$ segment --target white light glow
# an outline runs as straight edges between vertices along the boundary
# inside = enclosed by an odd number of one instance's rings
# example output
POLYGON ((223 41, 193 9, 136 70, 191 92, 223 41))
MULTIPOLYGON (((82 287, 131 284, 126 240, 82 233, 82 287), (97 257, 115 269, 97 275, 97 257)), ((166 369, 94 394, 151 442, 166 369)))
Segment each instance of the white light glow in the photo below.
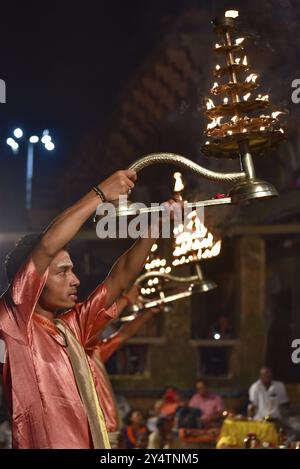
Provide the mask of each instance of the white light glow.
POLYGON ((8 138, 6 141, 6 142, 13 150, 17 150, 19 146, 17 142, 12 138, 8 138))
POLYGON ((21 138, 23 136, 23 132, 22 129, 18 128, 16 128, 13 132, 14 136, 17 138, 21 138))
POLYGON ((54 150, 55 146, 53 143, 54 142, 49 141, 51 142, 46 142, 45 144, 45 148, 49 151, 50 151, 54 150))
POLYGON ((51 136, 49 135, 45 135, 41 138, 41 142, 44 144, 51 142, 51 136))
POLYGON ((32 143, 37 143, 39 141, 39 137, 37 136, 32 136, 29 138, 29 142, 32 143))

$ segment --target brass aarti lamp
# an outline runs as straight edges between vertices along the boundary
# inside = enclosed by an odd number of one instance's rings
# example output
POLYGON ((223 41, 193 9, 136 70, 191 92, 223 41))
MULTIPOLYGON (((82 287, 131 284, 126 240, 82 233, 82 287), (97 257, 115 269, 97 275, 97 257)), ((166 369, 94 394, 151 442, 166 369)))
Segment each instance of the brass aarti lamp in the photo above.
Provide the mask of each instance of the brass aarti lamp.
MULTIPOLYGON (((211 93, 214 98, 223 98, 221 102, 215 104, 212 98, 207 98, 205 113, 209 120, 205 134, 207 139, 201 150, 207 157, 228 158, 240 159, 241 170, 233 173, 223 173, 209 170, 180 155, 169 153, 156 153, 144 156, 133 163, 129 168, 138 172, 150 165, 157 164, 173 164, 193 172, 202 177, 218 182, 226 182, 234 184, 227 197, 205 200, 188 204, 192 207, 196 207, 231 203, 238 204, 257 199, 274 197, 278 195, 277 190, 269 183, 260 179, 256 176, 252 155, 257 155, 269 150, 278 144, 284 137, 284 131, 280 126, 278 116, 283 113, 277 110, 266 115, 266 110, 271 105, 269 95, 258 94, 257 74, 251 72, 247 57, 244 53, 245 38, 238 33, 239 28, 238 11, 226 11, 225 17, 212 20, 214 31, 220 38, 219 42, 215 44, 214 52, 225 60, 223 65, 217 64, 214 73, 217 80, 212 86, 211 93)), ((118 208, 117 215, 136 215, 142 212, 148 213, 164 209, 153 207, 139 210, 125 203, 118 208)))

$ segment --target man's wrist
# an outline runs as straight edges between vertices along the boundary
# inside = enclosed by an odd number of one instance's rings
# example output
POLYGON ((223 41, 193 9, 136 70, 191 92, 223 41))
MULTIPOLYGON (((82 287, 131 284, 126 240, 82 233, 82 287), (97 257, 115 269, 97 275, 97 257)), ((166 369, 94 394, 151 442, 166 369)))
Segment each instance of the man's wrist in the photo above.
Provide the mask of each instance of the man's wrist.
POLYGON ((107 201, 106 197, 104 193, 99 186, 95 186, 93 187, 92 188, 92 189, 98 196, 102 202, 103 203, 107 202, 107 201))
POLYGON ((121 298, 122 299, 126 301, 127 305, 127 306, 132 305, 132 301, 131 300, 128 296, 129 295, 122 295, 121 298))

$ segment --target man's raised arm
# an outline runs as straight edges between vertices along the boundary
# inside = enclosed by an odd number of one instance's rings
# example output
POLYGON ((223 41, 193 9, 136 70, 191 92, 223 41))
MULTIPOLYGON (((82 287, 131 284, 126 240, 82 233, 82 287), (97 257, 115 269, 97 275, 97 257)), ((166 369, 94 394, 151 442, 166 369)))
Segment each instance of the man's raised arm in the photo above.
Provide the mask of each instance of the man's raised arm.
POLYGON ((143 237, 138 239, 129 250, 126 251, 116 262, 104 282, 107 288, 107 294, 105 307, 107 308, 120 296, 122 291, 125 290, 131 286, 142 270, 153 245, 159 234, 161 223, 175 217, 181 218, 182 214, 182 203, 170 199, 169 201, 164 203, 165 211, 158 223, 160 223, 156 230, 154 226, 148 228, 148 237, 143 237), (151 236, 153 232, 157 233, 156 237, 151 236))
MULTIPOLYGON (((72 240, 85 222, 95 211, 101 201, 99 197, 93 189, 75 204, 60 214, 50 225, 45 231, 40 242, 34 250, 32 256, 37 271, 42 275, 51 261, 66 244, 72 240)), ((106 201, 112 201, 117 199, 121 195, 127 194, 129 189, 133 189, 136 178, 136 171, 126 170, 118 171, 98 185, 98 187, 104 194, 106 201)))

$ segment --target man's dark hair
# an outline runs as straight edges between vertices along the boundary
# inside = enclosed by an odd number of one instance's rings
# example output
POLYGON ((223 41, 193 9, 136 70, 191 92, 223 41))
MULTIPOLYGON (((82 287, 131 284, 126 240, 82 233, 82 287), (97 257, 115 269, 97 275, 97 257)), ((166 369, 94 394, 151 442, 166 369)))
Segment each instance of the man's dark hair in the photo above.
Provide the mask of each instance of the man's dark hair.
POLYGON ((31 253, 37 245, 41 239, 43 235, 42 233, 32 233, 24 236, 18 241, 12 251, 6 256, 5 263, 5 267, 7 279, 9 284, 11 283, 15 276, 18 271, 25 262, 31 253))

